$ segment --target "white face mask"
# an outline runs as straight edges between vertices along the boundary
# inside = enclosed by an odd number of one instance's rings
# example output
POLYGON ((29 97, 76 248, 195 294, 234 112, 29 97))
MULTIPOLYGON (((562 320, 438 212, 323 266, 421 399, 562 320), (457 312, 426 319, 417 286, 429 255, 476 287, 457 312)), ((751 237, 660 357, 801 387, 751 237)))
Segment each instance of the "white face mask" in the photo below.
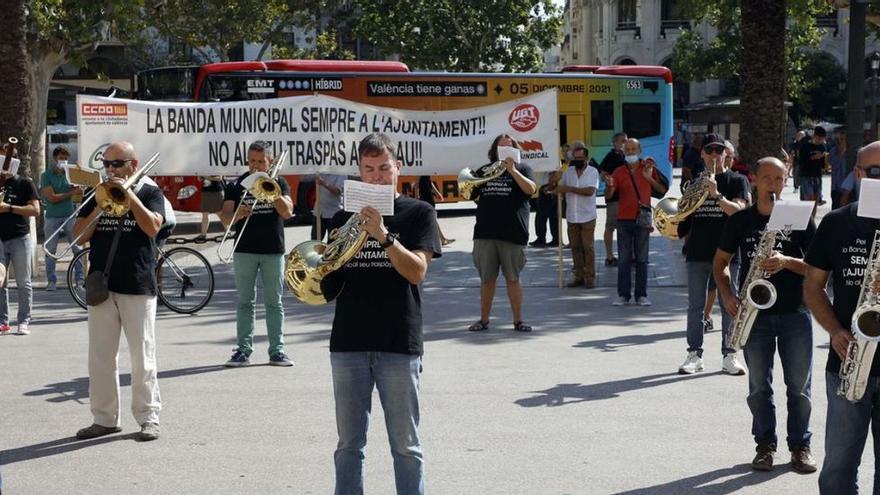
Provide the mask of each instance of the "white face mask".
POLYGON ((625 157, 625 161, 629 164, 633 164, 638 162, 639 160, 639 155, 626 155, 625 157))

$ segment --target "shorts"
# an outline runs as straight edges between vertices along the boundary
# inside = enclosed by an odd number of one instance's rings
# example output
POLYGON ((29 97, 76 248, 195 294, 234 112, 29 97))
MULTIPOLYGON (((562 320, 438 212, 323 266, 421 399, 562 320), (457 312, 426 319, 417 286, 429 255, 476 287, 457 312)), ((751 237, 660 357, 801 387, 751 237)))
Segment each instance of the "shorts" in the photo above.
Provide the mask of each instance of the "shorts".
POLYGON ((525 246, 506 241, 487 239, 474 239, 473 256, 474 263, 482 282, 493 281, 497 278, 500 270, 507 282, 514 282, 519 280, 519 275, 526 263, 525 246))
POLYGON ((617 226, 617 220, 619 201, 613 201, 615 202, 606 203, 606 215, 605 230, 615 230, 617 226))
POLYGON ((223 191, 206 191, 202 190, 201 197, 200 211, 211 213, 218 212, 222 210, 224 199, 224 195, 223 191))
POLYGON ((804 200, 807 198, 819 199, 822 194, 822 177, 803 177, 802 175, 800 182, 800 199, 804 200))

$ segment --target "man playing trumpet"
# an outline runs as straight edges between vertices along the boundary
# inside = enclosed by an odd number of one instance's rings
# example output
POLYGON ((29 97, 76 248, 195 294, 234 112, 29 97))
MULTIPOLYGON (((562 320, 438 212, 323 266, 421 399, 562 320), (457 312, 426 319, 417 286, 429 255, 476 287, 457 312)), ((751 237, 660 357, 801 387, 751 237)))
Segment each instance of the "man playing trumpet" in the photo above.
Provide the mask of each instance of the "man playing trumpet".
POLYGON ((792 467, 800 473, 816 472, 816 463, 810 449, 812 334, 811 316, 803 304, 802 292, 805 264, 802 260, 815 233, 815 226, 811 220, 806 230, 791 232, 787 238, 775 237, 772 253, 766 257, 757 252, 773 209, 774 199, 771 195, 780 196, 785 185, 786 167, 780 160, 770 157, 758 160, 756 172, 757 204, 732 215, 726 223, 714 258, 713 271, 721 299, 728 315, 735 318, 742 305, 751 303, 739 299, 731 289, 729 265, 736 252, 741 262, 738 287, 744 285, 753 262, 760 257, 760 268, 771 276, 766 280, 776 289, 777 298, 772 306, 758 313, 743 351, 749 371, 749 393, 747 401, 753 417, 752 427, 757 453, 751 464, 754 470, 772 470, 777 443, 775 408, 772 388, 774 355, 778 346, 787 393, 787 441, 791 456, 792 467))

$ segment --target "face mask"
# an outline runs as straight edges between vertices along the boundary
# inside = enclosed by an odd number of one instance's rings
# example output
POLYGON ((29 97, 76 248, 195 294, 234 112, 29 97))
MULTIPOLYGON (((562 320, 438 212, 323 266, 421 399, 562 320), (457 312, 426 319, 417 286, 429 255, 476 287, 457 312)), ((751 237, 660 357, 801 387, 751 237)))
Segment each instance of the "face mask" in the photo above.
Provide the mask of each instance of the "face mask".
POLYGON ((586 162, 583 160, 573 160, 569 163, 579 170, 584 168, 586 166, 586 162))
POLYGON ((638 162, 639 160, 639 155, 626 155, 625 157, 625 161, 629 164, 634 164, 638 162))

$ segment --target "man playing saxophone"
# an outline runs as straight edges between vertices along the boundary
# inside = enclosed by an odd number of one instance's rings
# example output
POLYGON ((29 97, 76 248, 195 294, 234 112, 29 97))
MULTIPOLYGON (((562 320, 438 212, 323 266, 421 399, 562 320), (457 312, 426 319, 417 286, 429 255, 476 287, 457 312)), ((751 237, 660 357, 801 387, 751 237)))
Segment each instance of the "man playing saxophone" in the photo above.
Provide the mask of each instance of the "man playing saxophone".
POLYGON ((806 230, 791 232, 787 237, 766 229, 774 204, 774 196, 780 195, 785 185, 786 168, 783 162, 768 156, 758 161, 756 171, 757 203, 731 216, 724 228, 713 262, 713 270, 722 302, 727 313, 734 318, 732 334, 738 334, 737 326, 744 324, 740 314, 745 311, 757 311, 748 297, 738 298, 731 289, 729 264, 737 252, 741 261, 738 284, 744 292, 756 281, 749 279, 757 273, 768 275, 767 281, 775 288, 775 302, 769 307, 758 312, 743 350, 749 373, 749 393, 747 402, 752 414, 752 433, 757 446, 752 468, 758 470, 771 470, 777 443, 775 409, 772 385, 774 356, 778 346, 787 393, 787 441, 793 469, 803 473, 815 472, 817 466, 810 449, 812 334, 811 316, 802 303, 803 275, 806 269, 803 259, 816 230, 811 219, 806 230))
MULTIPOLYGON (((880 412, 880 353, 865 357, 863 362, 855 363, 865 372, 864 390, 856 395, 859 400, 851 400, 838 394, 841 384, 841 363, 846 357, 849 345, 854 339, 851 327, 852 318, 863 295, 880 293, 879 277, 874 277, 871 285, 863 287, 866 270, 878 270, 877 259, 872 267, 868 261, 880 226, 880 221, 858 216, 858 201, 833 211, 822 218, 815 237, 822 240, 812 244, 805 259, 808 265, 804 286, 804 299, 817 321, 830 334, 831 346, 826 367, 826 393, 828 404, 825 441, 825 457, 819 478, 820 493, 831 495, 857 494, 857 473, 870 425, 872 431, 875 458, 880 458, 880 424, 871 424, 880 412), (832 304, 825 290, 826 283, 832 274, 834 299, 832 304)), ((854 171, 856 180, 860 181, 865 178, 880 179, 880 141, 875 141, 859 150, 854 171)), ((877 197, 862 197, 861 201, 880 201, 877 197)), ((867 342, 860 339, 858 344, 863 345, 867 342)))
MULTIPOLYGON (((330 274, 322 287, 342 286, 336 305, 330 340, 330 352, 337 427, 339 437, 335 456, 336 494, 363 494, 364 458, 373 390, 377 388, 384 413, 394 465, 397 494, 424 494, 424 465, 419 435, 419 391, 423 346, 420 284, 424 281, 430 261, 441 254, 439 231, 433 209, 427 203, 395 193, 394 215, 384 217, 374 208, 367 206, 360 211, 362 227, 369 237, 358 252, 340 269, 330 274)), ((396 146, 385 134, 370 134, 361 141, 358 148, 360 178, 367 183, 397 186, 401 165, 395 154, 396 146)), ((341 211, 333 217, 333 229, 344 226, 353 213, 341 211)))
MULTIPOLYGON (((703 370, 704 310, 708 293, 714 289, 714 281, 712 277, 712 262, 719 239, 729 216, 747 207, 750 197, 750 186, 746 178, 725 168, 725 157, 728 149, 718 134, 707 134, 702 151, 702 156, 708 170, 714 174, 714 179, 708 181, 708 196, 699 208, 678 225, 679 238, 688 235, 686 259, 688 278, 687 357, 678 370, 680 374, 692 374, 703 370)), ((729 328, 729 316, 722 310, 722 371, 731 375, 741 375, 746 372, 738 361, 736 352, 728 346, 729 328)))

